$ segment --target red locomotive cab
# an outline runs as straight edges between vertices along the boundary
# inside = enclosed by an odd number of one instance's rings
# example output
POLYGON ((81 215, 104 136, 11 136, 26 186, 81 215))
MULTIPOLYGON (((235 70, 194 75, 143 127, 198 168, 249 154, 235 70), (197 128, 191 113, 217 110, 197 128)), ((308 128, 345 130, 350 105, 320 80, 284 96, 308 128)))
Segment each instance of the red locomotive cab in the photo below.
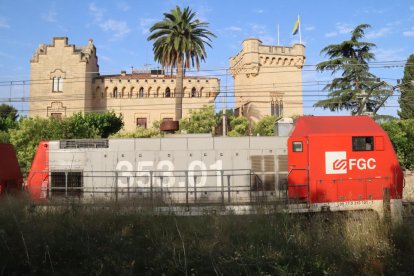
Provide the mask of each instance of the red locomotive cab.
POLYGON ((16 156, 16 152, 11 144, 6 144, 0 143, 0 195, 11 192, 15 192, 21 190, 23 179, 22 175, 16 156))
POLYGON ((31 168, 27 177, 27 189, 33 201, 42 201, 46 199, 49 185, 49 167, 48 146, 48 142, 40 142, 37 149, 31 168))
POLYGON ((306 116, 298 119, 295 127, 288 141, 288 166, 289 170, 288 181, 288 193, 289 199, 307 203, 309 207, 316 207, 327 206, 331 209, 378 209, 385 201, 401 203, 403 180, 403 174, 392 145, 385 131, 370 118, 366 116, 358 116, 350 117, 342 116, 335 117, 331 116, 321 117, 306 116))

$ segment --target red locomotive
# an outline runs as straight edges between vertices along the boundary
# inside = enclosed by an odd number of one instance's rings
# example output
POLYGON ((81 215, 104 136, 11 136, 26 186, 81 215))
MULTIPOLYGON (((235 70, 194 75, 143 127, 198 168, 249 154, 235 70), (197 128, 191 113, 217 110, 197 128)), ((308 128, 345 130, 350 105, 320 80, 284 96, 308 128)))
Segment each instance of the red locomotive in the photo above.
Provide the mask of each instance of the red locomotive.
POLYGON ((282 210, 292 212, 347 211, 352 210, 375 210, 382 216, 388 213, 398 218, 401 214, 403 174, 387 133, 370 118, 365 116, 345 117, 304 116, 298 119, 289 136, 259 137, 214 137, 195 135, 145 139, 75 140, 41 142, 27 180, 27 187, 34 200, 40 201, 72 196, 84 201, 131 198, 140 202, 149 200, 158 204, 179 207, 191 212, 192 208, 211 208, 215 206, 238 213, 256 212, 258 206, 270 209, 283 205, 282 210))
POLYGON ((22 187, 23 178, 16 156, 13 146, 9 144, 0 143, 0 195, 2 194, 19 191, 22 187))

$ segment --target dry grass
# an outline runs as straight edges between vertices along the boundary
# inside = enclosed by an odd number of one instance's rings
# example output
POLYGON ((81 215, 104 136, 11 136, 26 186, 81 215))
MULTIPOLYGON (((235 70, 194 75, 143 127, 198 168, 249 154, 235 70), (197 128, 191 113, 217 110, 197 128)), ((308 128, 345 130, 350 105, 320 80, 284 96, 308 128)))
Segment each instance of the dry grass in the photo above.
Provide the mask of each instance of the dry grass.
POLYGON ((147 275, 172 274, 203 275, 217 274, 221 275, 260 274, 266 275, 313 274, 345 275, 360 274, 376 275, 383 274, 410 274, 414 267, 414 249, 413 224, 406 224, 396 229, 389 230, 371 213, 363 213, 347 216, 343 214, 304 215, 210 216, 189 217, 159 216, 125 213, 116 208, 83 209, 74 204, 58 210, 31 208, 26 199, 0 198, 0 275, 41 274, 113 274, 118 275, 141 274, 147 275))

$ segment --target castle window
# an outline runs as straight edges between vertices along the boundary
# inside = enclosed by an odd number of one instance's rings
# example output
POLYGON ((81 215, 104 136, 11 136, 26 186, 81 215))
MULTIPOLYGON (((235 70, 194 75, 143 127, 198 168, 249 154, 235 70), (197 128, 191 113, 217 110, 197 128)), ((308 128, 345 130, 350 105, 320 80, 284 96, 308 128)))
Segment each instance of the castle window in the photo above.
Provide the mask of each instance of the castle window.
POLYGON ((63 78, 59 77, 54 77, 53 80, 53 90, 51 91, 56 92, 63 92, 63 78))
POLYGON ((147 128, 147 118, 136 118, 136 126, 138 127, 147 128))
POLYGON ((51 113, 50 117, 58 119, 61 119, 62 117, 62 113, 51 113))
POLYGON ((116 86, 113 90, 113 96, 114 98, 118 97, 118 91, 116 86))
POLYGON ((167 87, 165 91, 165 97, 167 98, 171 97, 171 92, 169 87, 167 87))
POLYGON ((281 100, 278 101, 277 99, 275 100, 272 99, 271 104, 271 115, 278 117, 281 117, 283 114, 283 101, 281 100))
POLYGON ((193 87, 191 91, 191 97, 196 97, 197 92, 195 87, 193 87))
POLYGON ((144 97, 144 89, 142 86, 139 90, 139 96, 140 98, 144 97))

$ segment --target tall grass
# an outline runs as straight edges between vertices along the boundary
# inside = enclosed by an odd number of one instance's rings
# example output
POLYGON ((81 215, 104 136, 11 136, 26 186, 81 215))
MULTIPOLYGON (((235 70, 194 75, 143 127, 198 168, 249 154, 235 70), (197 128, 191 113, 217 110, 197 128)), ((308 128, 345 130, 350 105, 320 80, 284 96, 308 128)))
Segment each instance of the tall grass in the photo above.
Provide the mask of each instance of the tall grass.
POLYGON ((147 215, 128 213, 116 208, 83 208, 73 204, 58 210, 31 207, 27 200, 6 197, 0 199, 0 275, 49 274, 78 275, 82 274, 145 275, 177 274, 190 275, 223 275, 258 274, 269 275, 308 274, 369 274, 411 274, 414 270, 414 224, 405 224, 398 228, 388 230, 372 212, 349 216, 342 214, 297 215, 215 216, 184 217, 147 215))

